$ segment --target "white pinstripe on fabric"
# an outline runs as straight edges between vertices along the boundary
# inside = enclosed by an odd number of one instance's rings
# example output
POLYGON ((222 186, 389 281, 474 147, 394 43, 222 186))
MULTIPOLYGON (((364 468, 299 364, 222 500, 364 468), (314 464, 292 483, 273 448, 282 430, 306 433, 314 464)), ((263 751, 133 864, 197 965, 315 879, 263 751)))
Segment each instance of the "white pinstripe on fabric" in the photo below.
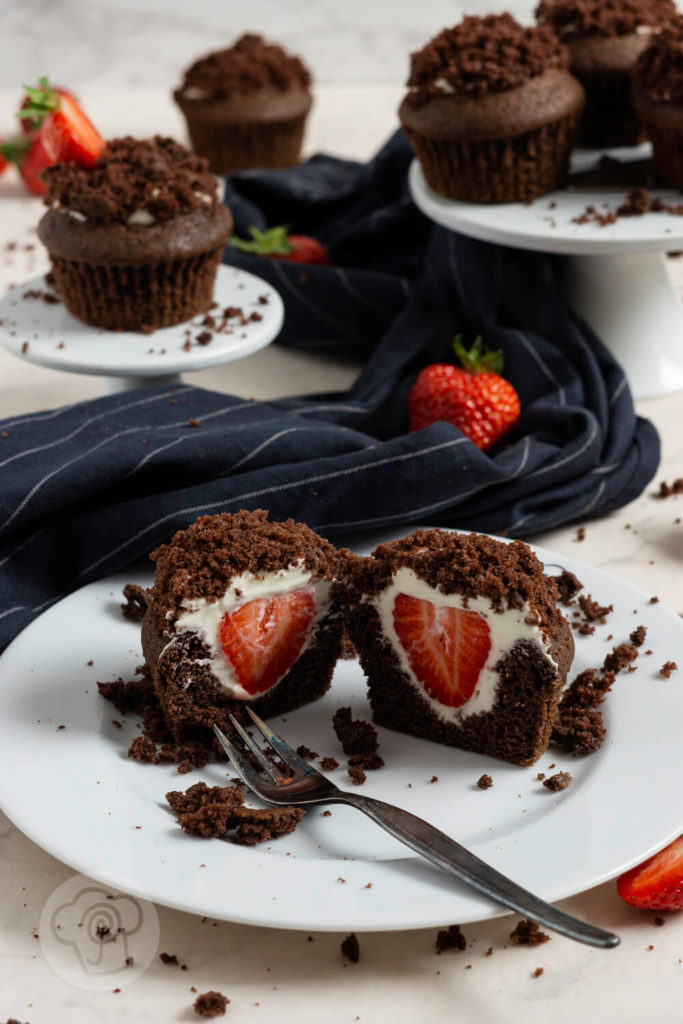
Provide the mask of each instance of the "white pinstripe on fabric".
POLYGON ((581 455, 588 448, 595 438, 597 431, 597 421, 593 419, 591 431, 587 439, 581 447, 571 454, 560 460, 549 464, 536 470, 529 474, 529 478, 539 476, 568 464, 581 455))
POLYGON ((299 302, 314 313, 318 317, 324 321, 333 325, 347 335, 358 340, 364 340, 364 336, 317 306, 308 299, 304 297, 300 290, 296 289, 277 261, 273 261, 272 264, 282 283, 299 302))
POLYGON ((558 379, 523 333, 515 330, 515 334, 534 359, 539 367, 545 375, 555 386, 558 390, 560 400, 559 403, 562 406, 566 405, 566 397, 564 388, 558 379))

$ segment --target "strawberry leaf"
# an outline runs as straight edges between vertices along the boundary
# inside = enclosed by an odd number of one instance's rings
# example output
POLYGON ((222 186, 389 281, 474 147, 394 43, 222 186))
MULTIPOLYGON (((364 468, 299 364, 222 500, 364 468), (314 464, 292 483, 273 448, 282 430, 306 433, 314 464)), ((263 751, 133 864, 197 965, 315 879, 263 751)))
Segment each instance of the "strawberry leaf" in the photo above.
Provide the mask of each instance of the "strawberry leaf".
POLYGON ((15 113, 15 117, 22 119, 31 118, 37 122, 36 127, 40 126, 47 115, 59 109, 62 101, 60 94, 50 87, 47 77, 43 76, 39 80, 39 87, 23 86, 29 100, 20 110, 15 113))
POLYGON ((482 336, 478 335, 470 349, 466 348, 462 340, 462 335, 458 334, 454 339, 453 346, 456 356, 465 371, 473 375, 485 372, 491 372, 501 375, 503 370, 503 354, 501 350, 487 350, 484 345, 482 336))
POLYGON ((241 239, 234 234, 230 239, 230 244, 240 251, 248 254, 264 256, 273 255, 287 255, 293 251, 294 247, 288 239, 288 225, 282 225, 262 231, 253 226, 249 228, 249 232, 252 237, 251 240, 241 239))

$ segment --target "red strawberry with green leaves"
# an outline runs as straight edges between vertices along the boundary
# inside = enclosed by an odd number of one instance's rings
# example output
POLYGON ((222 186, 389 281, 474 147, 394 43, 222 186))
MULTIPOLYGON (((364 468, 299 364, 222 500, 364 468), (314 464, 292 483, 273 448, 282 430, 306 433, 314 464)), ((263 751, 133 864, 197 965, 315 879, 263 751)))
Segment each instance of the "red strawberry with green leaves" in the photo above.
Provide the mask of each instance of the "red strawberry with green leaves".
MULTIPOLYGON (((28 112, 28 108, 32 108, 34 102, 28 92, 23 97, 17 117, 19 117, 22 132, 27 135, 31 135, 39 130, 42 120, 42 113, 38 116, 28 112)), ((59 86, 53 86, 52 89, 58 95, 64 97, 68 97, 75 102, 75 98, 69 90, 59 86)), ((44 81, 47 87, 47 79, 40 79, 41 85, 44 81)))
POLYGON ((265 692, 275 685, 291 668, 300 655, 313 629, 316 615, 316 597, 314 588, 310 586, 274 596, 252 600, 226 613, 220 623, 219 638, 224 653, 233 670, 238 683, 250 694, 254 696, 265 692))
POLYGON ((37 88, 25 86, 29 103, 22 106, 18 116, 23 119, 30 118, 38 125, 38 136, 42 141, 45 152, 52 162, 73 162, 82 167, 93 167, 106 143, 73 97, 65 90, 55 90, 50 87, 47 78, 42 77, 37 88))
POLYGON ((430 696, 447 707, 460 707, 471 697, 477 686, 481 672, 487 661, 491 647, 490 630, 484 618, 475 612, 444 606, 400 593, 395 599, 393 613, 394 627, 414 674, 430 696))
POLYGON ((262 231, 255 227, 248 228, 252 240, 245 240, 233 235, 229 243, 242 252, 271 259, 310 264, 330 265, 331 261, 326 249, 315 239, 309 236, 288 234, 288 227, 283 225, 262 231))
POLYGON ((503 365, 502 352, 485 351, 480 335, 470 350, 465 349, 460 336, 454 339, 454 350, 462 366, 450 364, 433 364, 424 368, 418 376, 410 392, 408 401, 411 431, 420 430, 439 421, 449 422, 457 426, 480 450, 486 450, 502 437, 519 419, 521 408, 519 398, 511 383, 501 376, 503 365))
POLYGON ((624 901, 637 908, 653 911, 672 910, 683 910, 683 837, 679 837, 662 850, 635 867, 624 873, 617 879, 617 892, 624 901))

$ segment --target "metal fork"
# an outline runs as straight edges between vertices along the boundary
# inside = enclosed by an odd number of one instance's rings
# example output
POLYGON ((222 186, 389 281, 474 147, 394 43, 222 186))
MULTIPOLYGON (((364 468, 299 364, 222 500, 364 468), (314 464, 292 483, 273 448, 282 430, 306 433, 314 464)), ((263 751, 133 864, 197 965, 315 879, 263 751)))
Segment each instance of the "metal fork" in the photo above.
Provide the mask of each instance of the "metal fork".
POLYGON ((481 893, 536 922, 576 941, 602 948, 616 947, 620 941, 618 936, 580 920, 550 905, 504 876, 432 825, 411 813, 382 801, 340 789, 300 756, 247 706, 247 713, 272 750, 284 763, 291 774, 283 774, 235 718, 230 716, 233 726, 262 769, 263 774, 254 768, 247 756, 214 724, 214 732, 240 778, 264 802, 275 805, 309 805, 333 803, 347 804, 360 810, 393 836, 439 867, 451 873, 481 893))

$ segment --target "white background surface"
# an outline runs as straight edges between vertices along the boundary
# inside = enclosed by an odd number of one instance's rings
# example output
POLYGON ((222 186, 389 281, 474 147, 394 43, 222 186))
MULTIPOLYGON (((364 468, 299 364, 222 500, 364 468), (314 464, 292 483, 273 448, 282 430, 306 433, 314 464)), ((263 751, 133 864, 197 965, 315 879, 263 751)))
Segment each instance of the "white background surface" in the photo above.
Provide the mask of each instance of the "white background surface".
MULTIPOLYGON (((219 923, 160 908, 161 948, 188 963, 187 973, 156 961, 141 980, 119 994, 89 994, 64 983, 44 962, 34 935, 45 900, 73 872, 41 851, 0 816, 0 1015, 38 1024, 133 1021, 137 1024, 194 1021, 191 987, 222 990, 231 1000, 226 1021, 345 1024, 392 1021, 401 1024, 519 1024, 566 1024, 602 1022, 680 1024, 683 992, 683 919, 671 916, 663 928, 619 902, 612 882, 564 902, 564 907, 622 935, 622 947, 610 952, 593 951, 557 937, 535 950, 510 944, 511 917, 465 927, 468 951, 434 956, 434 930, 362 935, 360 964, 346 964, 339 952, 340 934, 317 934, 310 944, 305 934, 219 923), (530 976, 538 965, 546 970, 540 978, 530 976)), ((180 131, 177 115, 165 96, 179 66, 222 36, 205 13, 219 4, 126 4, 126 20, 101 15, 119 4, 5 1, 0 28, 3 43, 2 84, 54 68, 82 93, 87 85, 87 107, 106 133, 180 131), (162 91, 114 93, 111 87, 139 82, 162 87, 162 91), (183 14, 176 31, 167 30, 168 10, 183 14), (187 10, 202 29, 187 28, 187 10)), ((575 526, 533 538, 558 551, 578 556, 657 595, 676 612, 683 612, 681 585, 683 499, 655 500, 653 486, 628 508, 587 525, 585 542, 577 545, 575 526)), ((365 159, 393 129, 405 60, 362 43, 365 71, 354 79, 394 82, 374 89, 337 87, 320 90, 309 134, 309 150, 324 148, 365 159)), ((355 366, 273 347, 230 367, 191 375, 190 381, 239 395, 264 397, 346 387, 358 372, 355 366)), ((51 407, 98 394, 100 382, 27 365, 0 352, 0 415, 51 407)), ((31 232, 40 214, 40 204, 24 197, 12 177, 0 179, 0 289, 42 271, 47 264, 31 232)), ((409 12, 413 28, 401 37, 402 52, 424 41, 425 34, 457 19, 457 4, 381 3, 384 28, 374 35, 380 48, 409 12)), ((289 41, 292 9, 342 18, 380 17, 368 3, 267 3, 254 0, 247 6, 279 38, 289 41)), ((655 421, 663 437, 663 458, 657 481, 683 475, 681 396, 638 403, 640 411, 655 421)), ((341 31, 320 65, 337 82, 353 80, 360 56, 341 31)), ((230 35, 255 25, 234 15, 248 5, 231 1, 220 5, 230 35)), ((16 89, 0 97, 0 108, 8 115, 16 89)), ((637 830, 640 808, 627 806, 624 810, 637 830)), ((679 800, 677 780, 661 780, 679 800)), ((299 50, 312 60, 309 44, 299 50)), ((364 35, 354 26, 353 39, 364 35)))

